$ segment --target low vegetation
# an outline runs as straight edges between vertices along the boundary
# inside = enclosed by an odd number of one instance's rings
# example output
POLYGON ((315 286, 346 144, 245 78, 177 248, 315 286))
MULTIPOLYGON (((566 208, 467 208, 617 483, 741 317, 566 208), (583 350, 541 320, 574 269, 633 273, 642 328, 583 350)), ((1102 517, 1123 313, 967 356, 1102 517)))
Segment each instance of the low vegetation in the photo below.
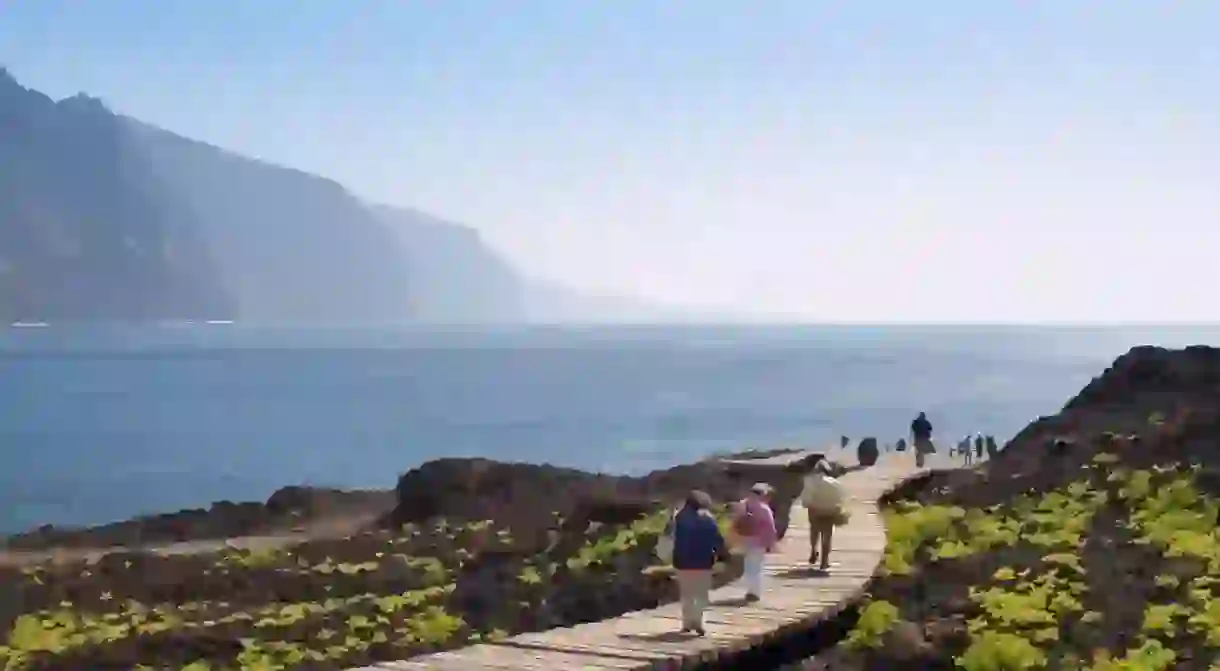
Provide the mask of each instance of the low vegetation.
POLYGON ((1144 437, 1100 434, 1070 442, 1058 441, 1035 467, 1021 473, 1008 472, 1003 461, 969 474, 932 480, 915 499, 896 502, 883 511, 889 539, 878 575, 870 585, 854 628, 835 648, 806 663, 806 668, 914 670, 1012 671, 1034 669, 1117 671, 1220 670, 1220 498, 1205 459, 1191 459, 1182 422, 1168 428, 1163 414, 1149 416, 1144 437), (1010 481, 1006 491, 993 485, 1001 478, 1010 481))
POLYGON ((34 565, 0 576, 17 612, 0 612, 0 624, 9 631, 0 648, 0 667, 7 670, 183 668, 193 671, 237 669, 343 668, 410 656, 529 631, 610 617, 674 598, 674 587, 652 554, 666 521, 666 510, 657 510, 628 524, 592 524, 578 537, 556 535, 548 547, 532 553, 522 551, 511 530, 488 521, 461 524, 407 525, 396 531, 371 531, 339 540, 313 541, 287 548, 257 551, 234 550, 196 555, 113 553, 91 562, 34 565))

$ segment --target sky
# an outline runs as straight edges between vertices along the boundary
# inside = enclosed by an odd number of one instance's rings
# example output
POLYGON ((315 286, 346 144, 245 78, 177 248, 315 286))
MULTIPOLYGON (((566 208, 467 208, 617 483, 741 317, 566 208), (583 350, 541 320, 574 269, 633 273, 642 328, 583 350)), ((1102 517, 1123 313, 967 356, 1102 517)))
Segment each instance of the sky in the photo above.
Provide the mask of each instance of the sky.
POLYGON ((479 228, 487 241, 525 272, 590 293, 629 296, 770 320, 849 322, 1057 322, 1220 321, 1220 307, 1208 287, 1220 246, 1220 4, 1212 0, 870 2, 682 0, 579 2, 568 0, 296 0, 287 3, 234 0, 0 0, 0 62, 25 84, 58 98, 86 90, 122 113, 241 153, 335 178, 362 197, 426 211, 479 228))

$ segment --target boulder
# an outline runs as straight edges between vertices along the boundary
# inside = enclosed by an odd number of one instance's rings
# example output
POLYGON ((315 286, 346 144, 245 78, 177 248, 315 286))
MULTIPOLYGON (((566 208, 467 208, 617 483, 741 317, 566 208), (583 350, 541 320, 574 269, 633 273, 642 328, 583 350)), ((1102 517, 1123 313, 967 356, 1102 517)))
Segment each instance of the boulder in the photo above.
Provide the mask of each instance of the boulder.
POLYGON ((609 525, 628 525, 650 514, 663 505, 660 501, 650 499, 606 496, 581 499, 565 521, 565 528, 569 523, 585 527, 592 522, 609 525))
POLYGON ((319 497, 315 496, 315 489, 299 486, 288 486, 277 490, 268 498, 264 505, 268 512, 274 515, 287 515, 295 513, 304 514, 312 514, 318 506, 319 497))

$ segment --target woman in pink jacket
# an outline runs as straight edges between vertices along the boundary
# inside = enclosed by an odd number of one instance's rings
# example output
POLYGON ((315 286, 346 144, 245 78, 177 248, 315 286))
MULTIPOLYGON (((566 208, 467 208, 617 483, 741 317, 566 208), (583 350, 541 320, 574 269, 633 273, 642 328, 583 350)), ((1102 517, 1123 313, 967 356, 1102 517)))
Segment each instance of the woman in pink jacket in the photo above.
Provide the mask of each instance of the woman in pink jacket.
POLYGON ((765 483, 759 483, 753 486, 747 497, 738 503, 733 525, 744 551, 744 568, 743 579, 746 590, 745 598, 747 602, 757 602, 761 597, 763 586, 763 574, 766 553, 773 552, 779 537, 773 512, 769 504, 773 488, 765 483))

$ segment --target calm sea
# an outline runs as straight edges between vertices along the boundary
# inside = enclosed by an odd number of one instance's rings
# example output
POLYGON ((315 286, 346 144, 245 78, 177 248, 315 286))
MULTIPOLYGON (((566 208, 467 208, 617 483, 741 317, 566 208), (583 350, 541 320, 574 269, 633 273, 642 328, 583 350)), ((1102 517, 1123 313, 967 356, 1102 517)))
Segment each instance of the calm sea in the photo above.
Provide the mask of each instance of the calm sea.
POLYGON ((1053 412, 1119 353, 1138 343, 1217 342, 1217 330, 816 327, 653 327, 508 329, 495 331, 248 328, 240 325, 80 328, 55 326, 0 330, 0 531, 15 531, 42 523, 95 524, 146 512, 197 506, 221 499, 261 499, 281 485, 301 483, 347 487, 390 487, 399 472, 436 457, 477 455, 622 472, 637 472, 691 460, 712 452, 751 446, 817 445, 843 434, 898 439, 916 411, 926 410, 942 437, 983 430, 1007 438, 1036 416, 1053 412))

